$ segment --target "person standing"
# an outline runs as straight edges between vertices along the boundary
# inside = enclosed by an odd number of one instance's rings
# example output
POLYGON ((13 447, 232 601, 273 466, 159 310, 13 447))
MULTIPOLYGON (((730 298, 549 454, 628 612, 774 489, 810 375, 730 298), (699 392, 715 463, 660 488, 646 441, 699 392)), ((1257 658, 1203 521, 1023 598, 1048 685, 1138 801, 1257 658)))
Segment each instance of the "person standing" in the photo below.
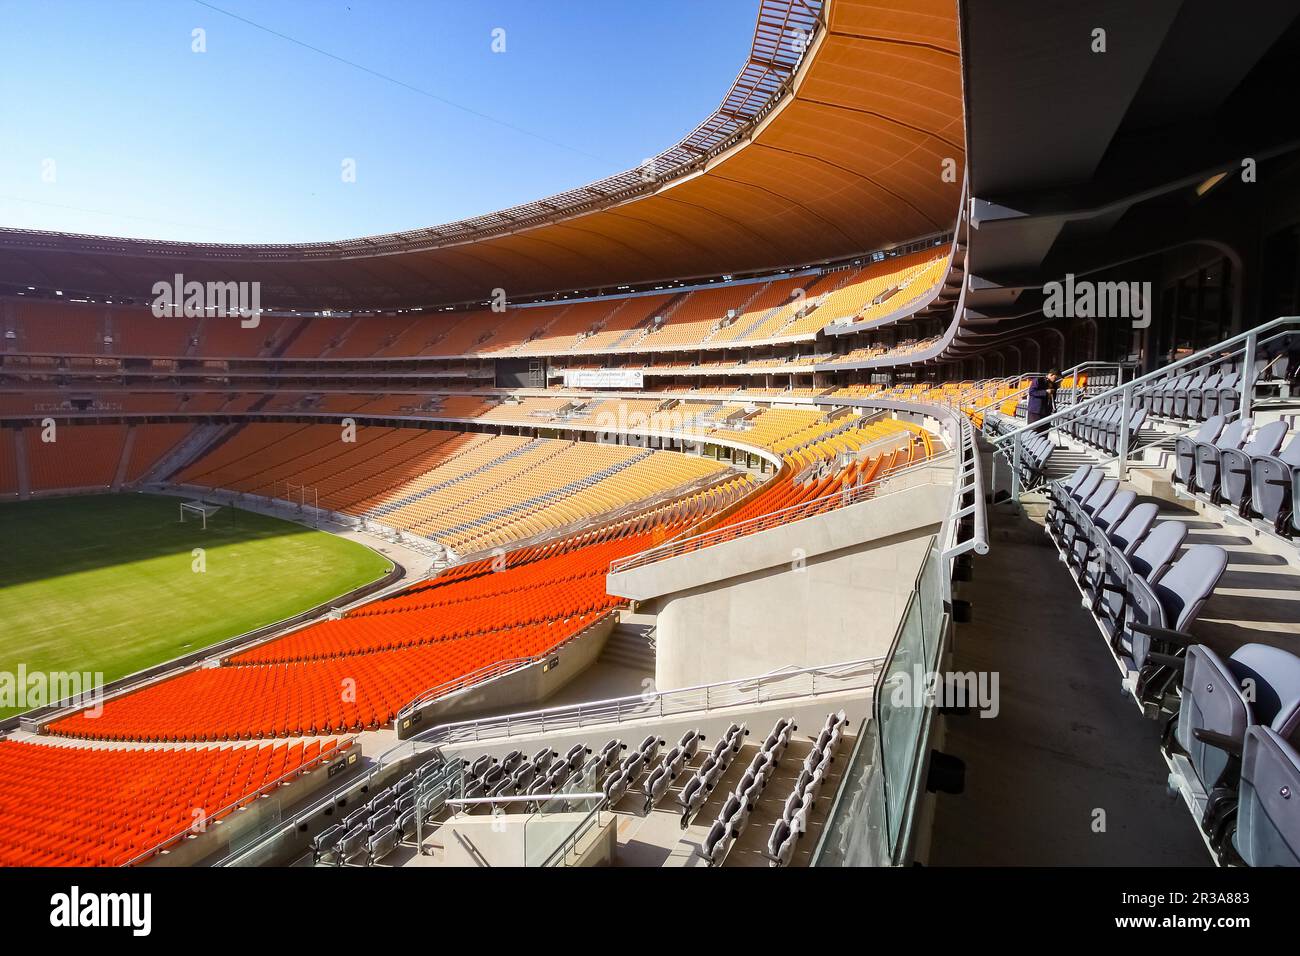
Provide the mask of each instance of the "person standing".
POLYGON ((1037 375, 1032 379, 1028 393, 1027 424, 1032 425, 1055 412, 1055 398, 1060 379, 1060 372, 1053 367, 1045 376, 1037 375))

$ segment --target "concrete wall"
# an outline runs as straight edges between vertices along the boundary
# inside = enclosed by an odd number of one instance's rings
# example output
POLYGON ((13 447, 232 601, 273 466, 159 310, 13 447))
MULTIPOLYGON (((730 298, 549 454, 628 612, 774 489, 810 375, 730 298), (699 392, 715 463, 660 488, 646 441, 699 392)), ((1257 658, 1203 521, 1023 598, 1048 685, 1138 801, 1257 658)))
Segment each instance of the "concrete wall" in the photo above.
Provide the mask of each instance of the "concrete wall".
POLYGON ((408 718, 399 718, 397 730, 399 739, 405 739, 440 723, 463 720, 477 716, 524 709, 544 701, 579 675, 598 659, 615 624, 615 616, 610 614, 538 661, 459 692, 447 695, 419 708, 408 718))
POLYGON ((949 504, 950 486, 927 484, 608 577, 610 592, 636 598, 658 614, 656 686, 662 690, 763 674, 785 666, 809 666, 886 654, 919 569, 949 504))

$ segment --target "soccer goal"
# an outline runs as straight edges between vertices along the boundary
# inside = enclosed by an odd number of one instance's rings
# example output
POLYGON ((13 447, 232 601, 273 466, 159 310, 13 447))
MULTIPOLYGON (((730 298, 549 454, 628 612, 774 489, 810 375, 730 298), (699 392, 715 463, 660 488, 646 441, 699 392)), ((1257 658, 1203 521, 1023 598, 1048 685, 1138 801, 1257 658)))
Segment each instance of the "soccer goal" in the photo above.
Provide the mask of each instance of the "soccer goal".
POLYGON ((207 530, 208 519, 220 511, 222 506, 197 500, 182 501, 179 506, 180 522, 185 523, 188 514, 192 520, 201 520, 203 530, 207 530))

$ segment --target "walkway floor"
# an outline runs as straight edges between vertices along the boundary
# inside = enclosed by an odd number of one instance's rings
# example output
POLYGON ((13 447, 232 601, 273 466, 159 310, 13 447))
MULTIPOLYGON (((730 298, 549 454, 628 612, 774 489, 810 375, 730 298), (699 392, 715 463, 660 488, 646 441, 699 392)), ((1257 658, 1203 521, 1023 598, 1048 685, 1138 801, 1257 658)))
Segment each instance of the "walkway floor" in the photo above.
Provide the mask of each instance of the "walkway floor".
POLYGON ((1158 750, 1160 724, 1142 718, 1132 700, 1121 695, 1119 673, 1088 613, 1081 608, 1077 591, 1039 524, 997 506, 990 509, 991 554, 975 560, 973 580, 961 591, 972 603, 974 623, 958 628, 952 669, 996 672, 999 679, 1000 714, 990 720, 976 716, 950 718, 944 749, 967 763, 965 794, 938 796, 929 863, 933 865, 1208 865, 1211 860, 1183 803, 1166 792, 1167 768, 1158 750))

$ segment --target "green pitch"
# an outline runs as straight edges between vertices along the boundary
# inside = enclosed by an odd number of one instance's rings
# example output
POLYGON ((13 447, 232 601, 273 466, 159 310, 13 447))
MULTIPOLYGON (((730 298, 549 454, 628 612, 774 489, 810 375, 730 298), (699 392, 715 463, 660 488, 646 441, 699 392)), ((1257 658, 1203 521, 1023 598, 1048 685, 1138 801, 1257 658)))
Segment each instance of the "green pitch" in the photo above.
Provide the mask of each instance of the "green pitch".
MULTIPOLYGON (((225 507, 209 519, 206 532, 195 515, 179 523, 179 498, 128 494, 44 499, 0 505, 0 671, 14 673, 24 663, 27 673, 56 671, 99 672, 109 681, 301 612, 382 576, 392 565, 386 558, 352 541, 276 519, 225 507), (193 549, 203 549, 201 572, 193 549)), ((0 707, 0 718, 18 711, 0 707)))

